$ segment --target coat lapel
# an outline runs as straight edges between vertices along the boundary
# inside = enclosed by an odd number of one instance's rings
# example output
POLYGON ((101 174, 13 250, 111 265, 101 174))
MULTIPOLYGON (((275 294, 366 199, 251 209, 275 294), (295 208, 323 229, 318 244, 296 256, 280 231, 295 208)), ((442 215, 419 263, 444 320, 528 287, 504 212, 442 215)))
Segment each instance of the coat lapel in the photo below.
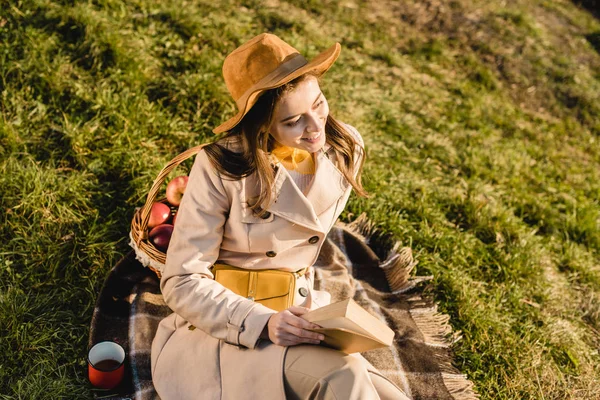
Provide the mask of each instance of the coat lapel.
POLYGON ((333 155, 328 152, 330 146, 326 145, 323 150, 318 152, 316 159, 316 167, 314 179, 306 196, 300 190, 282 164, 278 163, 278 171, 276 175, 273 191, 276 199, 268 209, 272 213, 299 225, 325 233, 324 228, 329 225, 319 220, 319 216, 337 201, 343 194, 347 186, 345 178, 330 159, 333 155))
MULTIPOLYGON (((272 188, 274 199, 267 211, 298 225, 324 233, 330 221, 322 221, 318 218, 337 201, 342 197, 348 185, 347 181, 331 159, 335 157, 334 153, 329 151, 330 147, 327 143, 322 150, 317 153, 314 180, 305 196, 299 189, 285 168, 279 161, 276 165, 277 170, 272 188)), ((245 199, 254 198, 258 195, 258 186, 246 179, 244 191, 245 199)))
POLYGON ((318 231, 323 232, 323 228, 313 208, 306 197, 295 184, 285 168, 279 163, 275 182, 273 190, 275 194, 275 199, 267 210, 272 213, 299 225, 318 231))
POLYGON ((328 151, 329 145, 322 152, 321 150, 316 158, 316 170, 314 180, 307 193, 306 197, 313 208, 318 217, 336 202, 344 193, 348 185, 346 179, 337 167, 333 163, 330 158, 335 156, 328 151))

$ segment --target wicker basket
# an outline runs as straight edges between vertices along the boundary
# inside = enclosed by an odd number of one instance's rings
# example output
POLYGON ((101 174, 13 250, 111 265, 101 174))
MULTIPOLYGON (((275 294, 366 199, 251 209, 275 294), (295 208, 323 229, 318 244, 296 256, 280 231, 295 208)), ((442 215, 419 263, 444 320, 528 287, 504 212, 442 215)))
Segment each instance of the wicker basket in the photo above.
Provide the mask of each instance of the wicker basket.
POLYGON ((166 254, 154 246, 148 239, 148 224, 150 217, 150 211, 154 202, 161 202, 166 203, 166 198, 156 199, 159 192, 165 179, 173 169, 174 169, 183 161, 197 154, 207 144, 203 144, 189 149, 173 158, 161 171, 154 181, 152 186, 147 196, 144 206, 136 210, 131 224, 130 239, 129 245, 135 250, 137 260, 157 274, 160 279, 162 269, 166 261, 166 254))

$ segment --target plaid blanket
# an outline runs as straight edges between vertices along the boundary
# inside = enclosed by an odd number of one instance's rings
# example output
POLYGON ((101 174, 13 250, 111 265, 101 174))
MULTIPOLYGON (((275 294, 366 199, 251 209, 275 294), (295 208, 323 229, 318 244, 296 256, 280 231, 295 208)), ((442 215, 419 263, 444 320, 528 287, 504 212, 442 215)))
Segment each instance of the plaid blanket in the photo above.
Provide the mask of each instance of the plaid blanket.
MULTIPOLYGON (((459 338, 458 332, 453 334, 446 315, 440 314, 431 299, 423 294, 426 281, 432 277, 410 277, 410 272, 416 264, 409 248, 399 248, 398 244, 389 246, 384 238, 374 235, 374 228, 363 215, 351 224, 337 223, 330 232, 315 265, 315 287, 319 290, 326 290, 332 294, 332 302, 350 297, 374 315, 385 321, 396 333, 393 346, 362 353, 364 357, 399 386, 413 399, 477 399, 472 383, 452 365, 451 345, 459 338)), ((151 380, 150 363, 151 342, 160 320, 171 313, 161 297, 158 277, 139 262, 133 249, 110 272, 98 298, 91 323, 89 346, 104 340, 112 340, 121 344, 126 350, 127 375, 120 386, 112 390, 94 390, 95 399, 158 399, 151 380)))

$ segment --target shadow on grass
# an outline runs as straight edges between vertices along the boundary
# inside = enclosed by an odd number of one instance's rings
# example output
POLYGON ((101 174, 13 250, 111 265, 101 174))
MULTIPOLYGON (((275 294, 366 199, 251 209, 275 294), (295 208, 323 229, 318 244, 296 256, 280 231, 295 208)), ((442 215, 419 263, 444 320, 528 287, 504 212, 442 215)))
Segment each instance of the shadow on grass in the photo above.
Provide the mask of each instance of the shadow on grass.
POLYGON ((148 15, 148 19, 155 20, 160 22, 166 25, 175 33, 185 41, 187 41, 194 35, 197 30, 197 27, 176 18, 174 18, 172 14, 168 12, 159 12, 157 13, 153 13, 148 15))
POLYGON ((99 190, 95 192, 91 199, 92 206, 99 211, 105 223, 112 225, 107 241, 122 241, 120 247, 119 251, 123 251, 127 250, 126 244, 129 240, 127 239, 134 210, 128 205, 128 201, 134 194, 133 186, 131 183, 135 178, 131 175, 126 173, 125 170, 119 170, 115 168, 110 168, 96 175, 99 183, 99 190))
POLYGON ((573 3, 579 6, 580 6, 588 11, 597 18, 600 19, 600 0, 573 0, 573 3))
POLYGON ((587 40, 598 53, 600 54, 600 31, 596 31, 598 32, 591 33, 585 36, 587 40))

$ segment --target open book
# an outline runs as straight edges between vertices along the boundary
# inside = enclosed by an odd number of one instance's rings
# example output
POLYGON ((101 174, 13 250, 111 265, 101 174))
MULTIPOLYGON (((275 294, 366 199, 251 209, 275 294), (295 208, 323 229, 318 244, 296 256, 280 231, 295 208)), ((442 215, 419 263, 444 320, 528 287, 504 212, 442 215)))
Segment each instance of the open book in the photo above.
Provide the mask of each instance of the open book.
POLYGON ((374 316, 360 306, 353 299, 347 299, 308 312, 301 317, 322 327, 321 329, 311 329, 311 331, 322 333, 326 338, 320 343, 326 346, 334 348, 348 354, 389 346, 393 343, 394 332, 385 323, 374 316))

